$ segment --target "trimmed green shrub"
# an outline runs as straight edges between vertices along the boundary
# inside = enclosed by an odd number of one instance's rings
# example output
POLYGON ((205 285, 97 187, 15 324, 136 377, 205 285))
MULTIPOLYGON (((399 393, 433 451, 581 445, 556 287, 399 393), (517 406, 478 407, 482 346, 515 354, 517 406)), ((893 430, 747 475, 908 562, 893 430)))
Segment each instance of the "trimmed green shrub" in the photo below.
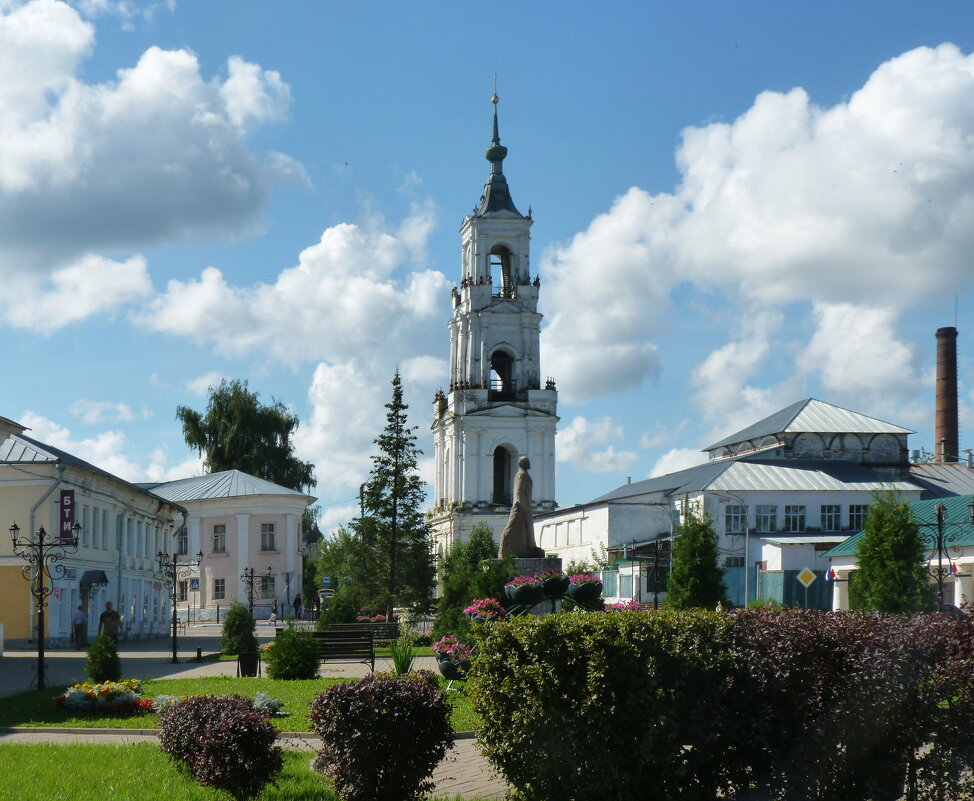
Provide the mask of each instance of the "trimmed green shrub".
POLYGON ((333 596, 321 609, 316 626, 317 630, 327 630, 328 626, 332 624, 354 622, 358 611, 358 606, 356 596, 350 589, 340 586, 333 596))
POLYGON ((89 649, 86 665, 86 674, 90 682, 94 684, 110 681, 119 681, 121 677, 121 666, 116 643, 108 634, 103 633, 96 636, 89 649))
POLYGON ((372 675, 358 681, 334 685, 313 700, 310 707, 310 719, 323 744, 316 767, 331 778, 338 793, 344 801, 402 801, 415 798, 434 789, 430 776, 453 742, 449 704, 445 692, 435 687, 428 677, 408 674, 400 677, 372 675))
POLYGON ((276 636, 271 648, 265 652, 268 676, 272 679, 317 679, 320 662, 318 646, 310 632, 297 629, 291 624, 276 636))
POLYGON ((224 618, 221 637, 221 651, 226 654, 237 655, 243 653, 257 651, 257 639, 254 631, 255 623, 248 607, 242 603, 236 601, 228 608, 224 618))
POLYGON ((166 708, 159 713, 160 730, 159 734, 160 748, 178 766, 187 770, 199 784, 228 792, 234 799, 249 799, 257 796, 268 783, 273 784, 283 765, 283 751, 276 743, 276 730, 250 700, 235 696, 190 696, 166 708))
POLYGON ((702 611, 643 613, 628 611, 611 613, 567 613, 504 619, 483 628, 469 690, 483 722, 478 737, 485 754, 526 801, 597 798, 697 799, 713 801, 722 759, 709 768, 702 755, 720 753, 724 736, 720 707, 734 664, 720 643, 734 620, 726 615, 702 611))

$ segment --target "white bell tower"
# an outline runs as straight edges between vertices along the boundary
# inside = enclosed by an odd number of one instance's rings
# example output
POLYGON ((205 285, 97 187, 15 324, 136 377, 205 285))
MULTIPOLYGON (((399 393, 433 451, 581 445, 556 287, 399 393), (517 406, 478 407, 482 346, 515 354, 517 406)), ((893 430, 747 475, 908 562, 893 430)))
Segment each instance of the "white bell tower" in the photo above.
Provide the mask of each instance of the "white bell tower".
POLYGON ((524 216, 515 208, 502 167, 508 149, 500 144, 495 93, 492 145, 484 151, 491 170, 478 206, 460 227, 462 260, 460 285, 452 290, 454 314, 449 323, 451 338, 449 393, 438 392, 434 401, 432 427, 436 462, 433 528, 438 550, 445 551, 454 539, 465 539, 476 523, 488 523, 498 539, 509 514, 512 485, 520 456, 529 457, 534 488, 533 506, 536 512, 555 509, 555 446, 557 393, 553 379, 541 380, 539 340, 541 315, 537 310, 540 279, 531 275, 529 254, 531 214, 524 216))

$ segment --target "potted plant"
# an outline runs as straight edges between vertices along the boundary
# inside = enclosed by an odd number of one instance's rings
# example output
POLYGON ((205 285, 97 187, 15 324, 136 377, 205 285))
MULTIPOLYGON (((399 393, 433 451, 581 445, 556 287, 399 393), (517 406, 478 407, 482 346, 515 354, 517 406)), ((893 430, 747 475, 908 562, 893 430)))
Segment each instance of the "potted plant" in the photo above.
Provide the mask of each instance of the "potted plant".
POLYGON ((464 680, 472 665, 473 649, 468 645, 462 642, 454 635, 446 635, 433 644, 432 648, 436 656, 439 672, 448 680, 464 680))
POLYGON ((533 574, 524 576, 518 576, 504 585, 507 597, 515 604, 526 607, 531 607, 542 601, 545 596, 542 578, 533 574))
POLYGON ((565 595, 570 585, 569 577, 560 570, 550 568, 546 568, 541 575, 545 598, 550 599, 556 599, 565 595))
POLYGON ((577 603, 582 604, 589 604, 598 600, 601 596, 603 585, 601 580, 598 575, 591 573, 581 573, 569 577, 570 585, 568 589, 568 596, 577 603))
POLYGON ((482 623, 505 616, 505 609, 499 602, 491 598, 485 598, 483 599, 474 599, 468 607, 463 610, 464 614, 470 615, 473 622, 478 623, 482 623))

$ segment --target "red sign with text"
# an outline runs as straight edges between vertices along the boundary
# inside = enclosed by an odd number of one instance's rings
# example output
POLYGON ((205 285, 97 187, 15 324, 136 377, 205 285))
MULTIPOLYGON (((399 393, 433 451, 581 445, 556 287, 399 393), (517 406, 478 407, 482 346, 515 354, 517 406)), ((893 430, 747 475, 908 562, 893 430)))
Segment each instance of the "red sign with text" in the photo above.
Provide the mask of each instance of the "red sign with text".
POLYGON ((75 513, 75 494, 74 490, 62 490, 60 494, 60 539, 63 541, 73 540, 75 535, 71 528, 75 523, 76 518, 75 513))

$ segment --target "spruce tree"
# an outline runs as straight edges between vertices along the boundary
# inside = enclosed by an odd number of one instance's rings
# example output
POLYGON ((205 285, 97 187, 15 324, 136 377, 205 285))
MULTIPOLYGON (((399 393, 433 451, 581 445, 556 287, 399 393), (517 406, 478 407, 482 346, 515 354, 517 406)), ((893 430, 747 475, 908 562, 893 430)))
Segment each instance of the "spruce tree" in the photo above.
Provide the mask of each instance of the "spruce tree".
POLYGON ((932 606, 932 595, 927 573, 925 569, 926 553, 919 531, 907 501, 901 499, 892 491, 875 496, 869 507, 865 522, 863 535, 858 544, 858 564, 849 588, 850 608, 889 613, 906 613, 929 610, 932 606))
POLYGON ((425 610, 430 606, 435 576, 429 532, 422 506, 425 501, 424 484, 418 473, 417 460, 421 452, 416 445, 415 428, 408 427, 407 416, 408 407, 404 402, 400 375, 397 369, 392 382, 392 399, 387 405, 386 427, 375 442, 379 451, 372 457, 373 467, 362 493, 363 516, 354 525, 368 552, 370 574, 378 580, 372 598, 386 610, 387 620, 391 620, 394 606, 402 604, 425 610))
POLYGON ((723 578, 724 572, 718 563, 718 535, 709 517, 698 518, 686 505, 683 511, 683 522, 672 546, 672 569, 666 589, 666 607, 678 609, 699 608, 714 609, 717 605, 726 603, 726 586, 723 578))

